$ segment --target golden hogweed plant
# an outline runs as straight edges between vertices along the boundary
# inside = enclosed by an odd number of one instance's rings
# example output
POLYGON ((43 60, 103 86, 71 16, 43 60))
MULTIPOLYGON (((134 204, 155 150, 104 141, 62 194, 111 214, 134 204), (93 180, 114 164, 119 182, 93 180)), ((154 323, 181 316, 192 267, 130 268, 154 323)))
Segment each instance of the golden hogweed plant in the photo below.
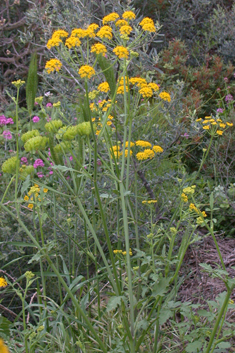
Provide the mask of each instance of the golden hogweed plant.
MULTIPOLYGON (((142 166, 164 157, 165 147, 156 141, 148 141, 143 137, 134 141, 133 122, 142 116, 140 106, 153 104, 158 107, 172 104, 172 94, 164 90, 158 82, 152 82, 150 77, 131 77, 129 68, 138 57, 139 48, 157 35, 158 26, 148 16, 138 23, 134 11, 126 11, 121 15, 114 12, 104 17, 101 26, 93 22, 84 29, 75 27, 70 34, 62 29, 56 30, 46 44, 54 57, 45 64, 47 75, 57 75, 72 71, 74 80, 82 83, 84 89, 80 105, 79 121, 70 122, 65 115, 59 101, 50 106, 50 118, 43 105, 43 97, 37 97, 35 101, 41 108, 41 116, 32 118, 31 123, 38 124, 38 128, 27 131, 19 131, 18 96, 16 100, 16 126, 15 133, 16 155, 3 162, 2 171, 13 176, 1 200, 1 208, 18 222, 37 252, 31 261, 39 262, 42 291, 38 296, 39 314, 44 327, 37 332, 47 330, 57 313, 72 322, 71 337, 72 345, 77 345, 81 351, 91 352, 99 350, 103 352, 137 352, 145 350, 160 353, 162 345, 162 327, 175 313, 175 309, 168 304, 176 294, 178 287, 176 283, 187 247, 198 239, 195 232, 198 227, 204 226, 217 244, 213 229, 213 217, 209 219, 205 204, 198 204, 195 197, 197 177, 209 153, 213 139, 221 136, 233 124, 211 116, 195 120, 194 127, 203 134, 211 134, 208 148, 204 151, 199 171, 189 183, 178 179, 174 210, 165 228, 157 223, 161 218, 158 201, 144 175, 142 166), (48 301, 46 262, 58 281, 60 307, 48 301), (57 247, 57 229, 64 231, 68 241, 68 251, 73 260, 68 269, 57 247), (140 236, 139 204, 146 208, 150 219, 147 236, 140 236), (85 254, 87 269, 86 280, 76 272, 74 264, 78 254, 85 254), (64 198, 67 212, 66 226, 58 224, 57 206, 64 198), (15 182, 15 213, 4 201, 13 181, 15 182), (115 196, 101 193, 101 182, 103 175, 107 178, 109 187, 115 196), (53 225, 54 241, 44 232, 45 219, 50 219, 53 225), (109 296, 107 305, 102 309, 101 288, 108 285, 109 296), (142 181, 147 193, 146 200, 138 194, 137 177, 142 181), (23 210, 32 216, 32 228, 26 227, 23 210), (64 305, 69 301, 75 311, 65 315, 64 305), (95 278, 90 277, 88 266, 92 263, 95 269, 95 278), (174 251, 179 232, 182 239, 176 255, 174 251), (110 237, 115 231, 117 235, 116 243, 110 237), (84 241, 77 236, 79 232, 84 232, 84 241), (61 271, 60 261, 62 261, 66 277, 61 271), (104 328, 108 321, 112 322, 111 328, 104 328), (136 185, 132 188, 132 172, 136 185), (187 224, 183 235, 181 226, 187 224), (21 198, 19 198, 19 186, 21 186, 21 198), (32 164, 28 164, 28 158, 33 160, 32 164), (75 236, 70 236, 73 227, 75 236), (94 301, 98 310, 91 305, 94 301), (111 214, 112 223, 107 218, 111 214), (54 306, 53 310, 47 309, 54 306)), ((213 322, 213 329, 207 341, 201 333, 202 346, 205 353, 209 353, 219 340, 218 334, 221 317, 226 313, 230 296, 235 284, 226 273, 224 277, 227 293, 222 306, 213 322)), ((26 293, 34 275, 29 271, 26 275, 26 290, 24 296, 17 292, 22 301, 23 328, 26 333, 28 322, 25 315, 25 303, 26 293)), ((24 337, 25 351, 30 352, 33 346, 32 332, 24 337)), ((18 95, 23 81, 15 83, 18 95)), ((225 266, 217 245, 223 271, 225 266)), ((213 201, 209 213, 213 212, 213 201)))

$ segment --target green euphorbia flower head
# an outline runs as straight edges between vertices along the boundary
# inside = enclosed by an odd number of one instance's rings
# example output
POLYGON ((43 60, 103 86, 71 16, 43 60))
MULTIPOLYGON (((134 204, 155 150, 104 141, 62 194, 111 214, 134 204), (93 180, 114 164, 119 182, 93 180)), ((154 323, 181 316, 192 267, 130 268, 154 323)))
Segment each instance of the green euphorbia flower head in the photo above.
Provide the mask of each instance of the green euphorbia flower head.
POLYGON ((16 156, 12 157, 6 160, 2 165, 2 171, 5 173, 11 174, 15 174, 16 173, 17 163, 19 166, 19 158, 18 160, 16 156))
POLYGON ((48 140, 48 138, 40 136, 37 136, 32 138, 25 143, 24 147, 27 152, 35 152, 39 150, 44 150, 47 144, 48 140))
POLYGON ((25 143, 30 139, 34 137, 39 136, 40 134, 38 130, 32 130, 30 131, 29 131, 25 133, 21 136, 21 141, 22 139, 23 143, 25 143))

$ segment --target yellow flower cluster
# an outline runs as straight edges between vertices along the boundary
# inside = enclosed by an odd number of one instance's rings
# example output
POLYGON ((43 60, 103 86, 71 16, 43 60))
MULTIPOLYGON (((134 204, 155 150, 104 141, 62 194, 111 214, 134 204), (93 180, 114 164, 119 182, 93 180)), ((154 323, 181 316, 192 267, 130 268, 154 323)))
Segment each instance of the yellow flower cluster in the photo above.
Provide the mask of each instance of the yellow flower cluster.
POLYGON ((128 148, 129 144, 131 148, 135 146, 135 143, 130 141, 130 144, 128 141, 125 143, 125 147, 128 148))
POLYGON ((26 81, 23 81, 20 79, 16 81, 12 81, 12 83, 16 88, 20 88, 25 82, 26 81))
POLYGON ((159 85, 155 84, 157 83, 150 82, 152 83, 147 83, 145 79, 143 78, 134 77, 129 79, 130 83, 134 85, 135 83, 139 89, 139 93, 145 98, 149 98, 152 97, 153 93, 159 90, 159 85))
POLYGON ((82 79, 83 78, 89 78, 89 79, 93 76, 95 75, 95 71, 94 68, 88 65, 85 65, 81 66, 78 72, 82 79))
POLYGON ((104 47, 106 46, 100 43, 98 43, 91 46, 91 52, 96 54, 99 55, 97 54, 102 54, 104 57, 107 51, 106 47, 104 47))
POLYGON ((183 189, 183 193, 187 195, 194 194, 196 186, 197 185, 194 185, 187 187, 183 189))
POLYGON ((116 21, 119 17, 120 16, 116 13, 115 12, 111 13, 104 17, 102 21, 104 25, 110 22, 116 21))
POLYGON ((122 26, 120 27, 119 31, 121 35, 121 37, 123 37, 130 34, 132 30, 133 30, 131 26, 127 25, 122 26))
POLYGON ((143 78, 135 77, 131 78, 130 78, 129 82, 134 85, 135 84, 138 86, 136 87, 141 87, 143 85, 147 85, 147 81, 143 78))
POLYGON ((131 11, 125 11, 122 16, 123 19, 128 20, 134 20, 136 17, 135 13, 131 11))
MULTIPOLYGON (((126 255, 127 252, 125 251, 120 250, 116 249, 117 250, 113 250, 114 255, 115 254, 119 254, 126 255)), ((130 256, 134 255, 133 254, 131 249, 130 247, 129 252, 130 256)))
MULTIPOLYGON (((192 210, 193 210, 198 214, 200 214, 200 210, 192 203, 189 205, 189 209, 192 210)), ((207 215, 205 211, 202 211, 201 213, 203 217, 207 217, 207 215)))
MULTIPOLYGON (((31 201, 31 203, 29 203, 27 207, 31 209, 33 209, 34 206, 32 202, 33 200, 38 198, 39 201, 41 201, 41 198, 37 197, 39 196, 40 189, 38 185, 39 184, 34 184, 34 186, 30 187, 30 189, 28 193, 24 197, 24 201, 29 202, 27 201, 31 201)), ((47 188, 43 188, 43 192, 46 193, 48 192, 48 190, 47 188)))
POLYGON ((4 344, 4 342, 2 338, 0 338, 0 352, 3 353, 10 353, 7 346, 4 344))
POLYGON ((147 148, 145 147, 152 147, 151 143, 147 141, 142 140, 138 140, 137 142, 136 140, 136 144, 135 142, 136 146, 147 148))
POLYGON ((48 61, 47 62, 45 66, 45 70, 46 69, 48 74, 54 71, 54 70, 58 72, 61 69, 62 65, 61 61, 57 59, 52 59, 48 61))
POLYGON ((225 131, 220 129, 224 129, 228 126, 229 127, 233 126, 233 123, 231 123, 227 122, 226 124, 222 122, 223 121, 219 118, 215 119, 210 116, 205 116, 204 120, 201 118, 196 119, 196 122, 201 122, 203 126, 202 128, 205 130, 208 130, 213 128, 213 126, 215 126, 215 130, 211 130, 216 133, 216 134, 221 136, 223 133, 225 131))
POLYGON ((160 93, 159 96, 160 98, 166 101, 171 102, 171 98, 170 94, 164 91, 160 93))
POLYGON ((139 89, 139 93, 144 97, 142 98, 148 98, 152 97, 153 93, 152 89, 146 85, 139 89))
POLYGON ((55 46, 59 46, 60 42, 61 44, 62 42, 61 38, 67 38, 69 34, 67 34, 69 33, 63 30, 58 30, 54 32, 51 38, 51 39, 48 40, 47 45, 46 45, 48 49, 50 49, 55 46))
POLYGON ((150 159, 154 158, 155 155, 153 150, 149 149, 145 149, 143 152, 139 152, 136 154, 136 158, 139 160, 143 160, 150 159))
POLYGON ((2 277, 0 277, 0 289, 2 287, 6 287, 7 285, 7 284, 6 280, 2 277))
POLYGON ((153 148, 152 148, 155 153, 162 153, 163 151, 162 147, 158 146, 159 145, 154 145, 153 148))
POLYGON ((129 53, 127 49, 128 48, 126 48, 122 46, 117 46, 117 47, 113 49, 114 54, 118 56, 119 59, 125 58, 128 59, 129 53))
POLYGON ((74 36, 70 36, 70 37, 66 39, 65 45, 70 49, 74 47, 78 47, 82 44, 81 43, 80 39, 74 36))
POLYGON ((123 19, 119 20, 114 24, 118 27, 125 26, 129 25, 127 24, 129 23, 125 20, 121 20, 123 19))
POLYGON ((150 18, 147 17, 143 19, 140 23, 140 25, 144 31, 152 32, 156 32, 156 30, 153 20, 150 18))
POLYGON ((98 88, 97 88, 100 92, 104 92, 107 93, 110 89, 108 82, 101 82, 103 83, 99 84, 98 88))
POLYGON ((131 150, 128 152, 128 149, 125 149, 124 153, 125 151, 125 157, 128 157, 128 154, 130 151, 130 156, 134 155, 133 154, 133 151, 131 150))
POLYGON ((106 26, 101 27, 99 31, 97 32, 97 36, 101 38, 102 39, 106 38, 108 39, 112 39, 112 28, 110 26, 104 25, 106 26))
POLYGON ((143 203, 141 204, 149 203, 147 204, 152 204, 157 203, 157 200, 148 200, 150 201, 145 200, 141 202, 143 203))
POLYGON ((181 194, 181 198, 184 202, 188 202, 188 198, 186 194, 184 193, 181 194))
POLYGON ((150 142, 142 140, 138 140, 137 142, 136 140, 136 146, 141 147, 146 148, 144 151, 143 152, 139 152, 136 154, 136 158, 139 160, 143 160, 150 159, 154 158, 156 152, 157 153, 162 153, 163 151, 162 147, 161 147, 158 145, 154 145, 153 147, 152 146, 150 142), (150 148, 152 147, 153 148, 151 150, 150 148), (145 147, 151 147, 149 148, 148 148, 145 147))
POLYGON ((70 38, 86 38, 86 37, 90 38, 94 38, 96 34, 95 33, 99 26, 97 24, 93 23, 88 26, 87 29, 76 28, 72 30, 70 38))

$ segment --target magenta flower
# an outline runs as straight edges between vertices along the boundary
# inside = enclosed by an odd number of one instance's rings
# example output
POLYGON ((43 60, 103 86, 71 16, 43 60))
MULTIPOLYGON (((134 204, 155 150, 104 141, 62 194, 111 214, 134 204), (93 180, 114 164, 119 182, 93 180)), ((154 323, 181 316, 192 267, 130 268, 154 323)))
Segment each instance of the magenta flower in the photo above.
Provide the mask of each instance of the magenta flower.
POLYGON ((14 122, 12 118, 8 118, 7 120, 6 118, 6 124, 14 124, 14 122))
POLYGON ((6 121, 7 121, 6 117, 3 115, 1 115, 0 118, 0 125, 3 125, 1 126, 6 125, 6 121))
POLYGON ((52 107, 52 102, 51 104, 50 102, 46 104, 46 107, 52 107))
POLYGON ((35 169, 39 167, 44 167, 44 163, 41 159, 37 159, 34 163, 33 165, 35 169))
POLYGON ((23 164, 27 165, 28 163, 27 157, 22 157, 21 160, 21 164, 23 164))
POLYGON ((72 155, 71 157, 70 155, 69 160, 72 161, 73 159, 72 155))
POLYGON ((10 131, 6 130, 4 132, 3 130, 3 135, 5 139, 11 140, 12 139, 12 135, 10 131))
POLYGON ((230 94, 229 94, 225 97, 225 101, 228 102, 233 100, 233 96, 230 94))
POLYGON ((41 120, 40 119, 38 116, 34 116, 32 119, 33 122, 36 123, 41 120))
POLYGON ((45 175, 41 173, 43 172, 38 172, 37 175, 39 178, 43 178, 44 176, 45 175))
POLYGON ((223 113, 224 111, 224 109, 222 108, 218 108, 217 111, 217 113, 223 113))

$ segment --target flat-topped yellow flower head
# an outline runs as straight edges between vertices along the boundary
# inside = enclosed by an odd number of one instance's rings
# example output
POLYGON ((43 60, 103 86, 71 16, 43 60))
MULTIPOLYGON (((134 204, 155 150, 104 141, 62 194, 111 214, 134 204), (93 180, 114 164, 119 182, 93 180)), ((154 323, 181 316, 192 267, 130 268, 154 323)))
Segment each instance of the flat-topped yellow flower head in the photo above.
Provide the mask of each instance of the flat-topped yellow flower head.
POLYGON ((82 79, 83 78, 89 78, 89 79, 93 76, 95 75, 95 71, 94 68, 88 65, 85 65, 81 66, 78 72, 82 79))

